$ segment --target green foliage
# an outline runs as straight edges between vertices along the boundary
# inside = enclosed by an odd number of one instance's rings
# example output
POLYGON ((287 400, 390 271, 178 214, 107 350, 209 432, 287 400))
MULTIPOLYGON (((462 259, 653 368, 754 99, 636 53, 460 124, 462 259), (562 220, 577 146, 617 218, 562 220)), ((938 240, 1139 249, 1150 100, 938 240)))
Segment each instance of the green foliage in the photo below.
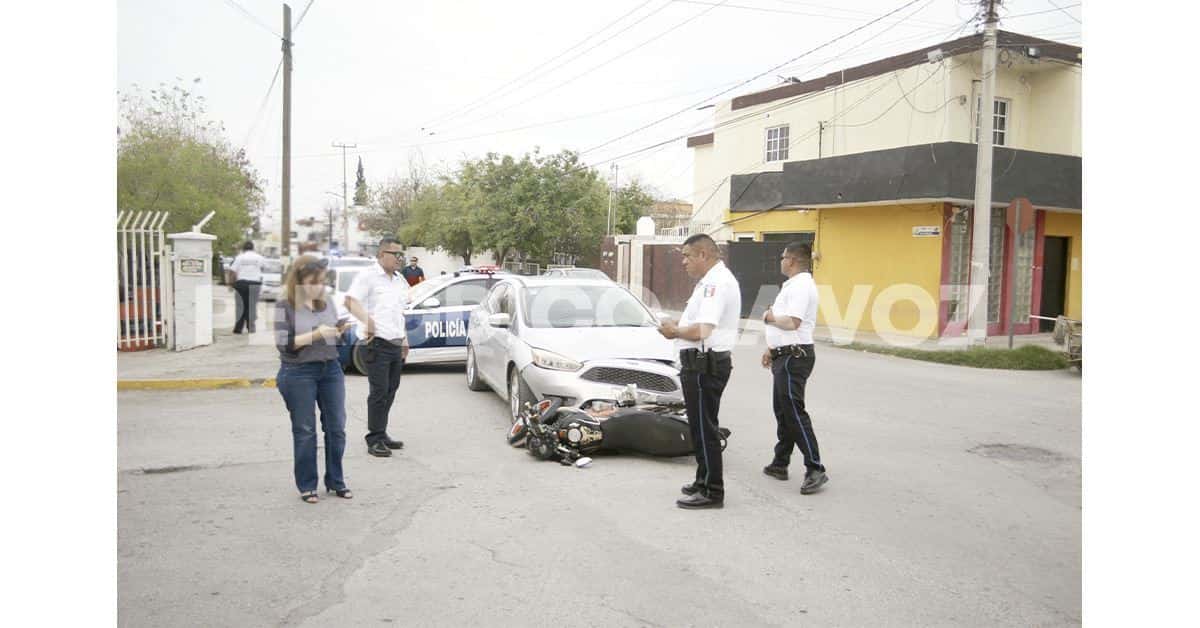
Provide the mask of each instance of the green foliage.
POLYGON ((356 176, 355 190, 353 200, 354 205, 359 206, 365 206, 369 204, 369 194, 362 161, 361 156, 358 161, 356 176))
MULTIPOLYGON (((545 156, 536 151, 520 157, 494 154, 461 162, 456 170, 431 182, 415 169, 409 177, 378 187, 372 194, 372 210, 365 219, 371 231, 398 235, 405 244, 441 249, 462 257, 467 264, 475 253, 491 250, 499 261, 515 259, 547 263, 556 253, 575 256, 585 263, 598 261, 608 213, 608 188, 595 171, 581 163, 577 154, 570 151, 545 156)), ((633 232, 638 217, 647 213, 655 199, 637 181, 620 190, 615 198, 619 231, 633 232)))
POLYGON ((631 234, 635 233, 637 220, 643 216, 650 214, 656 199, 652 193, 644 187, 642 183, 636 179, 616 190, 614 197, 614 213, 616 217, 614 233, 631 234))
POLYGON ((187 231, 210 211, 217 212, 203 230, 218 237, 214 249, 220 252, 230 252, 257 228, 259 215, 265 200, 262 183, 241 149, 234 150, 224 136, 224 127, 205 118, 204 98, 178 84, 169 88, 163 85, 144 94, 136 85, 133 92, 119 95, 122 121, 119 131, 117 170, 117 205, 119 210, 167 211, 171 213, 164 229, 168 232, 187 231))
POLYGON ((978 368, 1017 370, 1057 370, 1066 368, 1068 363, 1065 355, 1036 345, 1027 345, 1012 350, 995 348, 977 347, 961 350, 927 350, 889 347, 856 343, 851 343, 843 348, 889 355, 911 359, 978 368))

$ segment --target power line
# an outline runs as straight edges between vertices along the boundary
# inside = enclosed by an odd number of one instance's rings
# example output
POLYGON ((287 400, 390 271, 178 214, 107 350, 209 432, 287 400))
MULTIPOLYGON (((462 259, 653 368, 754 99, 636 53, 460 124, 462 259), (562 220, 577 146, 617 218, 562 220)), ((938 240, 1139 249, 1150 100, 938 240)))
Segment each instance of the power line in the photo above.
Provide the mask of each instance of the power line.
POLYGON ((255 115, 251 126, 247 134, 246 139, 243 143, 243 147, 248 146, 251 137, 254 131, 260 122, 264 111, 267 105, 283 64, 282 58, 278 63, 266 93, 260 106, 258 111, 255 115))
POLYGON ((586 154, 647 129, 671 118, 694 109, 698 106, 756 80, 819 50, 823 49, 896 13, 915 4, 921 0, 911 0, 900 7, 884 15, 874 19, 804 53, 777 65, 728 89, 722 91, 681 110, 642 126, 634 130, 586 150, 580 154, 586 154))
POLYGON ((227 5, 233 8, 262 28, 266 30, 280 39, 283 39, 283 36, 266 24, 243 7, 234 0, 223 0, 227 5))
POLYGON ((1039 15, 1061 11, 1065 12, 1065 9, 1074 8, 1081 6, 1080 3, 1073 4, 1063 7, 1057 7, 1054 9, 1039 11, 1007 16, 1002 17, 1001 20, 1005 20, 1024 17, 1039 15))
MULTIPOLYGON (((745 5, 723 4, 725 8, 739 9, 780 14, 785 14, 848 21, 859 21, 860 17, 834 15, 818 13, 810 13, 806 12, 745 5)), ((676 2, 690 4, 717 6, 722 6, 711 2, 705 2, 698 0, 673 0, 676 2)), ((931 25, 938 29, 944 29, 951 25, 938 23, 929 22, 925 25, 931 25)), ((915 23, 914 26, 921 26, 915 23)))
POLYGON ((435 118, 421 125, 424 128, 473 110, 496 94, 532 75, 544 67, 558 61, 562 61, 549 71, 559 68, 582 55, 625 32, 666 8, 670 2, 663 5, 601 41, 573 56, 565 60, 561 60, 563 56, 594 38, 651 3, 653 0, 646 1, 599 29, 565 50, 513 79, 496 89, 483 95, 465 106, 451 112, 435 118))
POLYGON ((1076 22, 1082 24, 1081 20, 1075 17, 1066 10, 1066 8, 1059 5, 1052 0, 1047 0, 1047 2, 1076 22))
POLYGON ((313 4, 315 0, 309 0, 308 3, 292 28, 293 35, 303 21, 309 10, 313 4))
POLYGON ((664 37, 672 32, 709 13, 729 1, 722 0, 722 3, 696 14, 664 31, 617 55, 567 80, 557 84, 528 98, 496 111, 488 115, 456 128, 468 126, 491 118, 567 85, 639 49, 664 37))

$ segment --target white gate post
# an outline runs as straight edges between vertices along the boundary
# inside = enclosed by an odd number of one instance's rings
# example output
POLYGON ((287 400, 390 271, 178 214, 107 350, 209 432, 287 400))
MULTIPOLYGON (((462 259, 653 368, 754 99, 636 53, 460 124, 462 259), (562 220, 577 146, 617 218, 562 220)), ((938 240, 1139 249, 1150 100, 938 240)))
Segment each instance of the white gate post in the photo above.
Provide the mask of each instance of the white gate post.
POLYGON ((213 343, 213 319, 212 248, 216 236, 193 231, 168 235, 173 243, 173 320, 169 323, 173 332, 173 350, 181 351, 213 343))

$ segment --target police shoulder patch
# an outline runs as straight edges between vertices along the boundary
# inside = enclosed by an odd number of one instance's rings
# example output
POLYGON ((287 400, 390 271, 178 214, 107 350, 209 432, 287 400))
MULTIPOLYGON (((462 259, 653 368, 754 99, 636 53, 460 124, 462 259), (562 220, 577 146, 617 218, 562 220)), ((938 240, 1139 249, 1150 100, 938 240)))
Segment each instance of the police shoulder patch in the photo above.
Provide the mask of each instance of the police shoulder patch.
POLYGON ((717 288, 711 285, 709 286, 705 286, 703 294, 704 294, 704 297, 708 297, 715 296, 717 288))

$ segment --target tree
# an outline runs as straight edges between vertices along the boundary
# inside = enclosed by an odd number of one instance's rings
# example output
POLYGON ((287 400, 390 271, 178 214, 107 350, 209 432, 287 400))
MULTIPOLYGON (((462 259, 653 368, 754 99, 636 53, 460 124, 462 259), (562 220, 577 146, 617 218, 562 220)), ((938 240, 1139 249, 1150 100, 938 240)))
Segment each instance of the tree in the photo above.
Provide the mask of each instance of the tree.
POLYGON ((367 183, 366 183, 362 161, 359 156, 356 177, 354 200, 354 205, 359 206, 367 206, 369 203, 367 183))
POLYGON ((639 180, 635 179, 624 186, 619 188, 615 191, 614 198, 615 233, 630 234, 636 233, 636 224, 639 218, 650 214, 656 200, 653 194, 639 180))
POLYGON ((409 173, 405 176, 393 176, 387 182, 377 185, 368 194, 368 210, 362 216, 365 230, 378 235, 396 236, 407 222, 417 196, 424 187, 430 184, 430 175, 418 154, 409 158, 409 173))
POLYGON ((132 92, 119 95, 122 125, 118 128, 117 203, 120 210, 171 212, 164 228, 168 231, 187 231, 210 211, 216 212, 204 231, 217 236, 215 251, 230 251, 256 228, 265 197, 262 182, 241 148, 234 150, 224 136, 224 126, 206 119, 204 98, 177 84, 168 89, 163 85, 144 94, 135 84, 132 92))

